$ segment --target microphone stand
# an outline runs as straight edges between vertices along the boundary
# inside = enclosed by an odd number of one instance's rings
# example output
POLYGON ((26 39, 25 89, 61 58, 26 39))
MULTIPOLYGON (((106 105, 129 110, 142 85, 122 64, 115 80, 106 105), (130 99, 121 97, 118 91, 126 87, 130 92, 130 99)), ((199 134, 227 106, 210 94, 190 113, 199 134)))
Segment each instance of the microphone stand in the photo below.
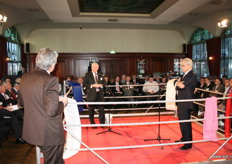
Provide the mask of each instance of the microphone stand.
MULTIPOLYGON (((112 130, 110 124, 110 119, 111 109, 112 105, 110 105, 109 108, 108 118, 109 124, 108 129, 105 131, 97 133, 96 135, 108 132, 111 132, 119 135, 123 135, 117 132, 113 131, 112 130)), ((114 96, 114 99, 116 99, 116 97, 114 93, 112 91, 108 86, 109 85, 106 85, 106 89, 114 96)))
MULTIPOLYGON (((157 140, 158 140, 158 141, 161 145, 161 140, 171 140, 169 139, 162 139, 160 135, 160 130, 161 132, 160 128, 160 124, 158 124, 158 134, 157 138, 153 139, 144 139, 144 141, 157 140)), ((161 108, 160 107, 160 102, 158 106, 159 107, 158 110, 158 122, 162 121, 160 120, 161 116, 160 112, 161 108)), ((161 96, 159 91, 159 98, 156 100, 161 100, 161 98, 162 98, 164 94, 162 95, 161 96)), ((163 146, 160 147, 163 149, 163 146)))

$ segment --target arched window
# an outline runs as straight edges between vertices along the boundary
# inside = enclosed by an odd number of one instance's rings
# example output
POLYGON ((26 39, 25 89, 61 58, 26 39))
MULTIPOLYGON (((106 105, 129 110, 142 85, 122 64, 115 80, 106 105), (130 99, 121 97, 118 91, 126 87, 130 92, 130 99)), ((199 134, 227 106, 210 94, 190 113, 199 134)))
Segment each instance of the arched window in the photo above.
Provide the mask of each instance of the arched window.
POLYGON ((232 77, 232 25, 230 25, 229 28, 226 29, 222 35, 221 46, 221 57, 220 74, 221 76, 226 75, 229 77, 232 77))
POLYGON ((193 66, 193 70, 196 74, 199 80, 201 76, 203 76, 205 77, 209 75, 209 72, 207 60, 207 53, 206 40, 213 38, 213 35, 211 34, 206 30, 202 28, 198 28, 193 34, 191 38, 190 42, 192 45, 192 54, 193 66))
POLYGON ((19 36, 17 31, 15 27, 10 27, 12 28, 7 29, 4 34, 5 38, 7 38, 7 49, 8 63, 7 65, 8 73, 6 74, 11 75, 17 75, 18 72, 21 68, 21 62, 22 64, 21 57, 21 49, 19 36))

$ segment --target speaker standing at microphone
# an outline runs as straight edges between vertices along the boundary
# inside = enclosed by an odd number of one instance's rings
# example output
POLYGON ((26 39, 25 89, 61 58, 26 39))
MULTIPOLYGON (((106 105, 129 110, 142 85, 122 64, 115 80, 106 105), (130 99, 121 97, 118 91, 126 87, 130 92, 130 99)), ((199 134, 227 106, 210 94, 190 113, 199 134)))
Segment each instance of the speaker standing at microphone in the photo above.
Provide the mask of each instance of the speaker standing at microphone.
MULTIPOLYGON (((85 77, 84 78, 84 87, 86 87, 86 100, 89 102, 104 102, 104 95, 103 90, 104 80, 103 75, 99 74, 98 72, 99 68, 99 64, 97 63, 92 63, 91 67, 91 71, 86 73, 85 77)), ((99 110, 99 120, 100 124, 105 124, 105 117, 104 106, 102 105, 89 105, 89 116, 90 122, 91 124, 95 124, 94 117, 94 110, 96 106, 99 110)), ((97 127, 92 127, 95 128, 97 127)))

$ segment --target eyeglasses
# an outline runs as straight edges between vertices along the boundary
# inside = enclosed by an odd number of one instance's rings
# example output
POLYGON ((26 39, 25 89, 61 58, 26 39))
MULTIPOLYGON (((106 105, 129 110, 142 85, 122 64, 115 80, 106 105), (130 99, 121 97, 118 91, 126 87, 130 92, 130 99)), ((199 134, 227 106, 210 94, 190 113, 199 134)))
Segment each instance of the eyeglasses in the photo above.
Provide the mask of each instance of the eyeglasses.
POLYGON ((190 65, 188 64, 184 64, 186 65, 181 65, 179 66, 183 67, 187 65, 190 65))

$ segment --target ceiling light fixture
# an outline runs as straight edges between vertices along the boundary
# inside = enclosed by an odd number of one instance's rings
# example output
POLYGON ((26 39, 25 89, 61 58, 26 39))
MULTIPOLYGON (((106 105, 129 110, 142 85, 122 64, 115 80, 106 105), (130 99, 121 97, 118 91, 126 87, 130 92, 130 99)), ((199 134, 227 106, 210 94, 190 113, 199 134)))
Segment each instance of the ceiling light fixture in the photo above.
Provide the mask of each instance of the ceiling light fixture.
POLYGON ((0 22, 6 22, 7 21, 7 17, 5 15, 1 14, 0 15, 0 22))
POLYGON ((225 18, 223 19, 217 23, 217 24, 219 28, 227 28, 229 26, 230 20, 227 18, 225 18))

